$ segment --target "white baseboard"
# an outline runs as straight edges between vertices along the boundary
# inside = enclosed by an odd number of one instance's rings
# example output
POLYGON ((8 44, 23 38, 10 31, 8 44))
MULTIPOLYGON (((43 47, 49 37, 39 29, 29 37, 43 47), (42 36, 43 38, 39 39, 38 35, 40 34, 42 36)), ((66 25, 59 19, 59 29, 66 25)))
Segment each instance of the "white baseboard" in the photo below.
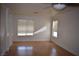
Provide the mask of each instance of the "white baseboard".
POLYGON ((74 51, 65 47, 64 47, 60 44, 53 40, 51 41, 53 42, 59 46, 63 48, 73 54, 77 56, 79 55, 74 51))

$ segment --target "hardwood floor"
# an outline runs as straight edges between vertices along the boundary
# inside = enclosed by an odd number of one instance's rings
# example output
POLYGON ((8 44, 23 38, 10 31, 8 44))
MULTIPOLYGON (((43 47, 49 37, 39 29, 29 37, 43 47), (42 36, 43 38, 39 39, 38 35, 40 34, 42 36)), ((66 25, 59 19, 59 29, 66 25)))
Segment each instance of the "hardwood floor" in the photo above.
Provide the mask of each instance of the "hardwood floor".
POLYGON ((5 56, 72 56, 74 55, 69 52, 58 46, 54 43, 48 42, 40 42, 34 41, 32 42, 13 42, 13 44, 10 48, 9 51, 8 50, 5 54, 5 56))

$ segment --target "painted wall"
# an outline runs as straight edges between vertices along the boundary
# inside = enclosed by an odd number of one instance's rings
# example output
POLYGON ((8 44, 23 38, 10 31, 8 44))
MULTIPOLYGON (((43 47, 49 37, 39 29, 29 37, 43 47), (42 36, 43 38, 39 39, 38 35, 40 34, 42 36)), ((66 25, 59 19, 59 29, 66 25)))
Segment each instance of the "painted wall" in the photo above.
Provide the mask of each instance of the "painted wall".
MULTIPOLYGON (((46 17, 46 18, 42 16, 15 16, 15 21, 16 27, 17 25, 17 20, 20 19, 33 20, 34 22, 34 30, 34 35, 30 37, 31 36, 27 37, 29 36, 24 37, 20 37, 16 36, 18 37, 13 41, 49 41, 50 39, 50 22, 49 18, 46 17), (40 31, 42 32, 36 33, 35 32, 37 32, 40 31)), ((16 30, 15 32, 16 32, 17 35, 17 26, 16 28, 15 26, 16 30)))
MULTIPOLYGON (((0 56, 1 54, 1 13, 0 15, 0 56)), ((1 12, 1 4, 0 6, 0 14, 1 12)))
POLYGON ((59 25, 58 30, 58 34, 59 34, 57 39, 55 39, 52 37, 51 36, 52 41, 56 43, 58 45, 62 47, 67 50, 76 55, 79 55, 79 25, 78 27, 79 23, 79 7, 69 7, 71 8, 67 8, 64 12, 57 15, 56 18, 58 19, 59 23, 58 27, 59 25))
POLYGON ((1 7, 1 21, 0 25, 1 29, 1 34, 0 32, 1 36, 0 34, 1 38, 1 55, 3 55, 6 50, 8 50, 12 43, 13 35, 13 24, 12 15, 10 9, 6 7, 6 6, 2 4, 1 7))
POLYGON ((5 8, 2 7, 1 10, 1 53, 3 53, 5 51, 6 47, 6 43, 5 36, 6 38, 5 33, 6 33, 5 30, 6 26, 5 28, 6 15, 6 11, 5 8))

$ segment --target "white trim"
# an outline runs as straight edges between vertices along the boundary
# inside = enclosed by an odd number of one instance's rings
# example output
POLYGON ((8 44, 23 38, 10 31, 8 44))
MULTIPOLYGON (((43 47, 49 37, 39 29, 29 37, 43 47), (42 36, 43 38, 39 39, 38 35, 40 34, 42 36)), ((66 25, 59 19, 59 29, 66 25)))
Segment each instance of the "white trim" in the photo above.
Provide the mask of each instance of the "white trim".
POLYGON ((63 48, 69 52, 77 56, 79 55, 76 53, 76 52, 65 47, 53 40, 51 41, 53 42, 59 46, 63 48))

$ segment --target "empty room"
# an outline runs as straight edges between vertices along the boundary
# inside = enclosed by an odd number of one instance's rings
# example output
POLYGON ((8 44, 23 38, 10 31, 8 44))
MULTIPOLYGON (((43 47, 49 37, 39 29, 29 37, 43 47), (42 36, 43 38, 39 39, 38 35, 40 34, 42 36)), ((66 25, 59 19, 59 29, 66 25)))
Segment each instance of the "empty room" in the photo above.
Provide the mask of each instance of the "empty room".
POLYGON ((79 4, 77 3, 0 3, 0 56, 79 56, 79 4))

